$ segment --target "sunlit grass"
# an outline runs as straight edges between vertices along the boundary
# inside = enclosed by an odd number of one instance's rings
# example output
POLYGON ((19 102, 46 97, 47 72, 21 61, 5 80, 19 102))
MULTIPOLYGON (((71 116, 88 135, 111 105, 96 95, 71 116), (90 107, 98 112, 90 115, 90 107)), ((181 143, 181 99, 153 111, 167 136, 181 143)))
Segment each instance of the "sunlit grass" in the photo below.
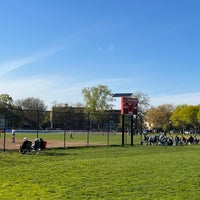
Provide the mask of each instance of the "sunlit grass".
POLYGON ((0 178, 1 182, 0 199, 199 199, 200 173, 199 167, 200 161, 200 145, 180 146, 142 146, 136 145, 133 147, 96 147, 47 150, 39 154, 21 155, 15 151, 3 152, 0 153, 1 169, 0 178))
MULTIPOLYGON (((35 133, 16 133, 16 139, 20 140, 22 141, 24 137, 26 137, 33 142, 36 137, 43 138, 44 140, 51 141, 57 140, 64 141, 71 143, 80 143, 78 142, 85 144, 84 146, 105 145, 121 145, 122 143, 122 138, 121 133, 114 134, 111 132, 96 132, 98 133, 92 132, 74 132, 73 135, 73 141, 70 137, 69 132, 66 132, 66 134, 64 134, 64 130, 63 132, 53 133, 35 133)), ((131 136, 125 133, 124 140, 124 144, 130 144, 131 142, 131 136)), ((140 135, 135 135, 134 138, 134 144, 139 144, 140 142, 140 135)), ((10 142, 11 140, 11 133, 7 133, 6 137, 10 142)))

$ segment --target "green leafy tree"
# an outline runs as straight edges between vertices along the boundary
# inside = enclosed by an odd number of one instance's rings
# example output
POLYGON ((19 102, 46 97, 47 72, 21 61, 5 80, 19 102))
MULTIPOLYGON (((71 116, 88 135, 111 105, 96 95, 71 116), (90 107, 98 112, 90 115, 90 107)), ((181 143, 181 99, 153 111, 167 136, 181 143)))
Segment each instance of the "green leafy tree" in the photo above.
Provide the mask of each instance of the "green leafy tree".
POLYGON ((0 94, 0 107, 3 108, 11 108, 13 105, 13 101, 12 97, 7 94, 0 94))
POLYGON ((182 112, 181 110, 183 122, 185 122, 186 125, 191 126, 192 126, 195 131, 196 131, 198 124, 198 118, 199 106, 194 106, 190 105, 188 106, 184 106, 186 107, 182 108, 182 112))
POLYGON ((3 123, 5 127, 6 126, 8 128, 10 128, 12 122, 13 116, 11 109, 13 108, 13 101, 12 97, 7 94, 0 94, 0 117, 3 121, 6 117, 6 124, 5 122, 3 123))
POLYGON ((173 112, 170 118, 170 120, 175 128, 181 129, 182 131, 184 130, 186 125, 184 120, 183 117, 183 113, 182 113, 185 107, 187 107, 187 105, 180 105, 176 107, 173 112))
POLYGON ((198 109, 197 118, 199 125, 200 123, 200 105, 198 105, 198 109))
POLYGON ((200 120, 200 105, 196 106, 190 105, 180 105, 182 106, 177 106, 175 110, 174 110, 172 115, 170 119, 175 127, 178 127, 182 129, 182 133, 186 127, 191 127, 196 131, 197 128, 199 124, 200 120))
POLYGON ((86 111, 87 111, 92 114, 96 114, 97 111, 103 112, 106 110, 110 110, 113 106, 113 104, 111 104, 114 100, 112 96, 111 90, 109 90, 107 86, 103 85, 98 85, 97 87, 85 88, 83 88, 82 92, 84 99, 85 107, 86 111))
POLYGON ((92 120, 96 122, 98 121, 99 122, 106 117, 107 117, 107 111, 111 109, 112 109, 113 105, 112 103, 114 100, 112 96, 111 90, 106 86, 104 85, 99 85, 95 87, 91 87, 83 88, 82 91, 83 97, 84 99, 85 109, 84 111, 89 114, 90 120, 92 120))

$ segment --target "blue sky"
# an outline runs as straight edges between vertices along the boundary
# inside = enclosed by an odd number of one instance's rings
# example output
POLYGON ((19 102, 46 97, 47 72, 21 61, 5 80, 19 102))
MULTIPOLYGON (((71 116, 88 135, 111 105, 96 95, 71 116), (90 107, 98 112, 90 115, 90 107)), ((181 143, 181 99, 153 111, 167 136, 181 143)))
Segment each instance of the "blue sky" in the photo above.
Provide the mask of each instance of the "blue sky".
POLYGON ((81 90, 85 87, 91 87, 100 84, 107 85, 113 93, 126 92, 141 92, 147 94, 150 98, 150 104, 154 106, 169 103, 177 105, 182 104, 200 104, 200 98, 199 80, 200 70, 200 0, 194 0, 69 0, 0 0, 0 93, 7 93, 15 100, 30 97, 41 98, 49 107, 53 102, 75 104, 79 102, 83 102, 81 90))

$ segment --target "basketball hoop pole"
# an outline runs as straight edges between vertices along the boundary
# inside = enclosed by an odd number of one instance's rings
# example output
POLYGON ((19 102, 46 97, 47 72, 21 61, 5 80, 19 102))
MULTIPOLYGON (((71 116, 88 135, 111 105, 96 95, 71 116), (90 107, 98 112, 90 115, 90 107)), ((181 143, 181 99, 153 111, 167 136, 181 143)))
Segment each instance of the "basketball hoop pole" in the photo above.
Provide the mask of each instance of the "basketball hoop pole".
POLYGON ((133 146, 133 114, 131 114, 131 146, 133 146))
POLYGON ((120 115, 122 116, 122 146, 124 146, 124 114, 120 115))
MULTIPOLYGON (((125 126, 124 121, 124 115, 126 114, 130 114, 131 120, 131 146, 133 146, 133 134, 134 130, 133 125, 133 115, 136 115, 136 118, 137 118, 138 104, 138 99, 136 98, 130 97, 134 94, 130 93, 117 93, 112 95, 114 96, 112 97, 121 97, 121 108, 122 130, 122 146, 124 146, 124 130, 125 126)), ((136 130, 136 126, 135 124, 135 128, 136 130)), ((137 120, 136 120, 136 124, 137 122, 137 120)))

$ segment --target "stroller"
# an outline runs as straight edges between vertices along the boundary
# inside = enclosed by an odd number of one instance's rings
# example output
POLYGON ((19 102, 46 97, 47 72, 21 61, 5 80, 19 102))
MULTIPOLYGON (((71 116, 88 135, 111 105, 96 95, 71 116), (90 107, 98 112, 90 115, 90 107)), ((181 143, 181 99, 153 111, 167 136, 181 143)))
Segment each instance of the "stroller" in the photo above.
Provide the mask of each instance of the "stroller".
POLYGON ((19 152, 22 154, 30 153, 32 150, 32 142, 30 141, 26 138, 25 137, 23 143, 20 147, 19 152))

